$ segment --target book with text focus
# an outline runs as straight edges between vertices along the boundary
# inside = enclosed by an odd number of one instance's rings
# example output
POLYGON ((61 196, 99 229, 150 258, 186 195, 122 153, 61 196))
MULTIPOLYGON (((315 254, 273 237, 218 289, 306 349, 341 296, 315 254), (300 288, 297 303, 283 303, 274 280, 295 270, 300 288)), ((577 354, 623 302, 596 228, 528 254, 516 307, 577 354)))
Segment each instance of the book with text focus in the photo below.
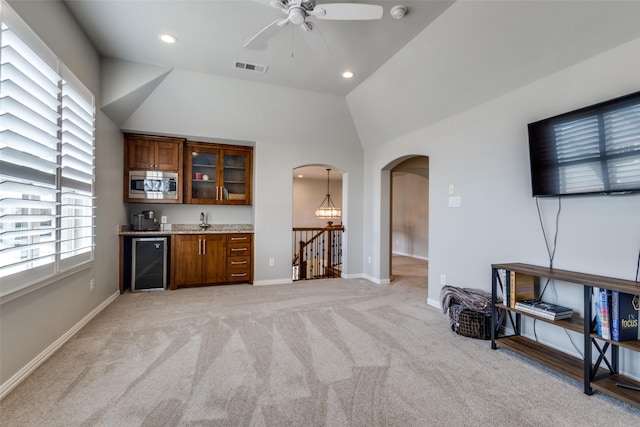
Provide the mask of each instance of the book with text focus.
POLYGON ((616 291, 612 291, 611 298, 611 339, 618 342, 635 340, 639 339, 639 320, 640 296, 629 294, 616 291))

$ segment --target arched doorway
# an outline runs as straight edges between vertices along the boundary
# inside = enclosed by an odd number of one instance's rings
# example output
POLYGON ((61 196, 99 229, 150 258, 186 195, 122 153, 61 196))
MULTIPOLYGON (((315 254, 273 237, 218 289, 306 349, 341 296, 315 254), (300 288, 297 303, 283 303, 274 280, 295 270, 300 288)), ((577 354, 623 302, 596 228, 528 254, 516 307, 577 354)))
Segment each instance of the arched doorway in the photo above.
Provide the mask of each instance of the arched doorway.
POLYGON ((344 229, 342 225, 343 187, 343 171, 329 165, 308 165, 299 167, 293 169, 292 220, 292 277, 293 281, 326 278, 334 278, 341 277, 343 269, 343 233, 344 229))
POLYGON ((387 166, 388 173, 382 175, 388 177, 390 183, 382 188, 388 188, 389 217, 388 224, 389 269, 391 281, 400 276, 417 286, 427 286, 429 246, 429 159, 425 156, 408 156, 396 160, 387 166))

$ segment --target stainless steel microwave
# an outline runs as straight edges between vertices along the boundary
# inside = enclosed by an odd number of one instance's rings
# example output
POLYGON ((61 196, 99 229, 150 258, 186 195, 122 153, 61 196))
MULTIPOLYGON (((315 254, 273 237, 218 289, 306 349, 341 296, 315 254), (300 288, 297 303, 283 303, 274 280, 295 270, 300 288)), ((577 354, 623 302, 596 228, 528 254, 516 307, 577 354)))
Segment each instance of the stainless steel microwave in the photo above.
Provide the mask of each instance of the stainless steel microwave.
POLYGON ((178 199, 178 174, 174 172, 150 171, 129 171, 129 199, 160 199, 167 200, 178 199))

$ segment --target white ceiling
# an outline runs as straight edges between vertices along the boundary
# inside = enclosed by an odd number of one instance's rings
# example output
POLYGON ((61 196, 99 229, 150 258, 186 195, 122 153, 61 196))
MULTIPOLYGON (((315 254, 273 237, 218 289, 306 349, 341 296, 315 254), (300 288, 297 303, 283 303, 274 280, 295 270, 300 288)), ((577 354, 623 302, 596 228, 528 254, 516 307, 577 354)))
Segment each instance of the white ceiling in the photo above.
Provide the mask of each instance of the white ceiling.
MULTIPOLYGON (((205 73, 345 97, 351 120, 364 150, 373 148, 521 87, 640 36, 640 1, 588 0, 510 0, 406 1, 398 0, 353 2, 383 5, 384 13, 381 21, 329 21, 310 18, 321 32, 333 54, 328 58, 309 49, 302 30, 289 25, 272 38, 266 50, 258 51, 242 48, 245 41, 273 21, 285 17, 279 10, 265 5, 263 0, 63 0, 102 56, 138 63, 205 73), (269 66, 267 74, 234 69, 234 60, 269 66), (396 4, 408 5, 409 13, 401 20, 392 19, 388 11, 396 4), (170 32, 179 39, 177 45, 164 45, 157 39, 160 32, 170 32), (339 76, 346 67, 356 71, 356 78, 348 82, 339 76)), ((555 100, 549 99, 549 108, 540 114, 551 114, 555 100)), ((126 108, 125 119, 132 113, 126 108)), ((286 123, 288 115, 279 116, 286 123)), ((318 0, 319 5, 331 0, 318 0)))
MULTIPOLYGON (((383 19, 370 21, 339 21, 308 18, 316 27, 326 44, 309 43, 307 36, 301 29, 291 24, 282 29, 271 38, 265 50, 252 50, 243 47, 244 42, 272 22, 286 17, 281 11, 268 5, 269 1, 253 0, 222 1, 217 0, 64 0, 68 7, 102 56, 141 63, 200 72, 344 96, 369 76, 448 8, 453 1, 354 1, 350 2, 383 5, 383 19), (235 61, 269 66, 266 74, 234 68, 235 61), (397 4, 408 6, 408 12, 402 20, 393 19, 388 11, 397 4), (159 41, 159 33, 168 32, 177 37, 178 44, 167 45, 159 41), (342 79, 341 72, 346 69, 352 69, 357 75, 351 80, 342 79)), ((333 1, 317 0, 318 5, 333 1)))

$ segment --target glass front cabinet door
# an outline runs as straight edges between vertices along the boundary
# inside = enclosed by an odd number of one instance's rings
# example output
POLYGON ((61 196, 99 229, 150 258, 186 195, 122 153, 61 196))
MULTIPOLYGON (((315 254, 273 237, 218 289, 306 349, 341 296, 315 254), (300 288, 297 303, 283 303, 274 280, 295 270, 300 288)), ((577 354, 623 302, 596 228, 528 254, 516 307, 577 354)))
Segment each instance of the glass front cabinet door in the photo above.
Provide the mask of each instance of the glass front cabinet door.
POLYGON ((253 147, 236 146, 199 142, 189 142, 185 145, 186 149, 185 158, 185 202, 196 204, 213 204, 252 205, 252 194, 251 190, 253 147))

